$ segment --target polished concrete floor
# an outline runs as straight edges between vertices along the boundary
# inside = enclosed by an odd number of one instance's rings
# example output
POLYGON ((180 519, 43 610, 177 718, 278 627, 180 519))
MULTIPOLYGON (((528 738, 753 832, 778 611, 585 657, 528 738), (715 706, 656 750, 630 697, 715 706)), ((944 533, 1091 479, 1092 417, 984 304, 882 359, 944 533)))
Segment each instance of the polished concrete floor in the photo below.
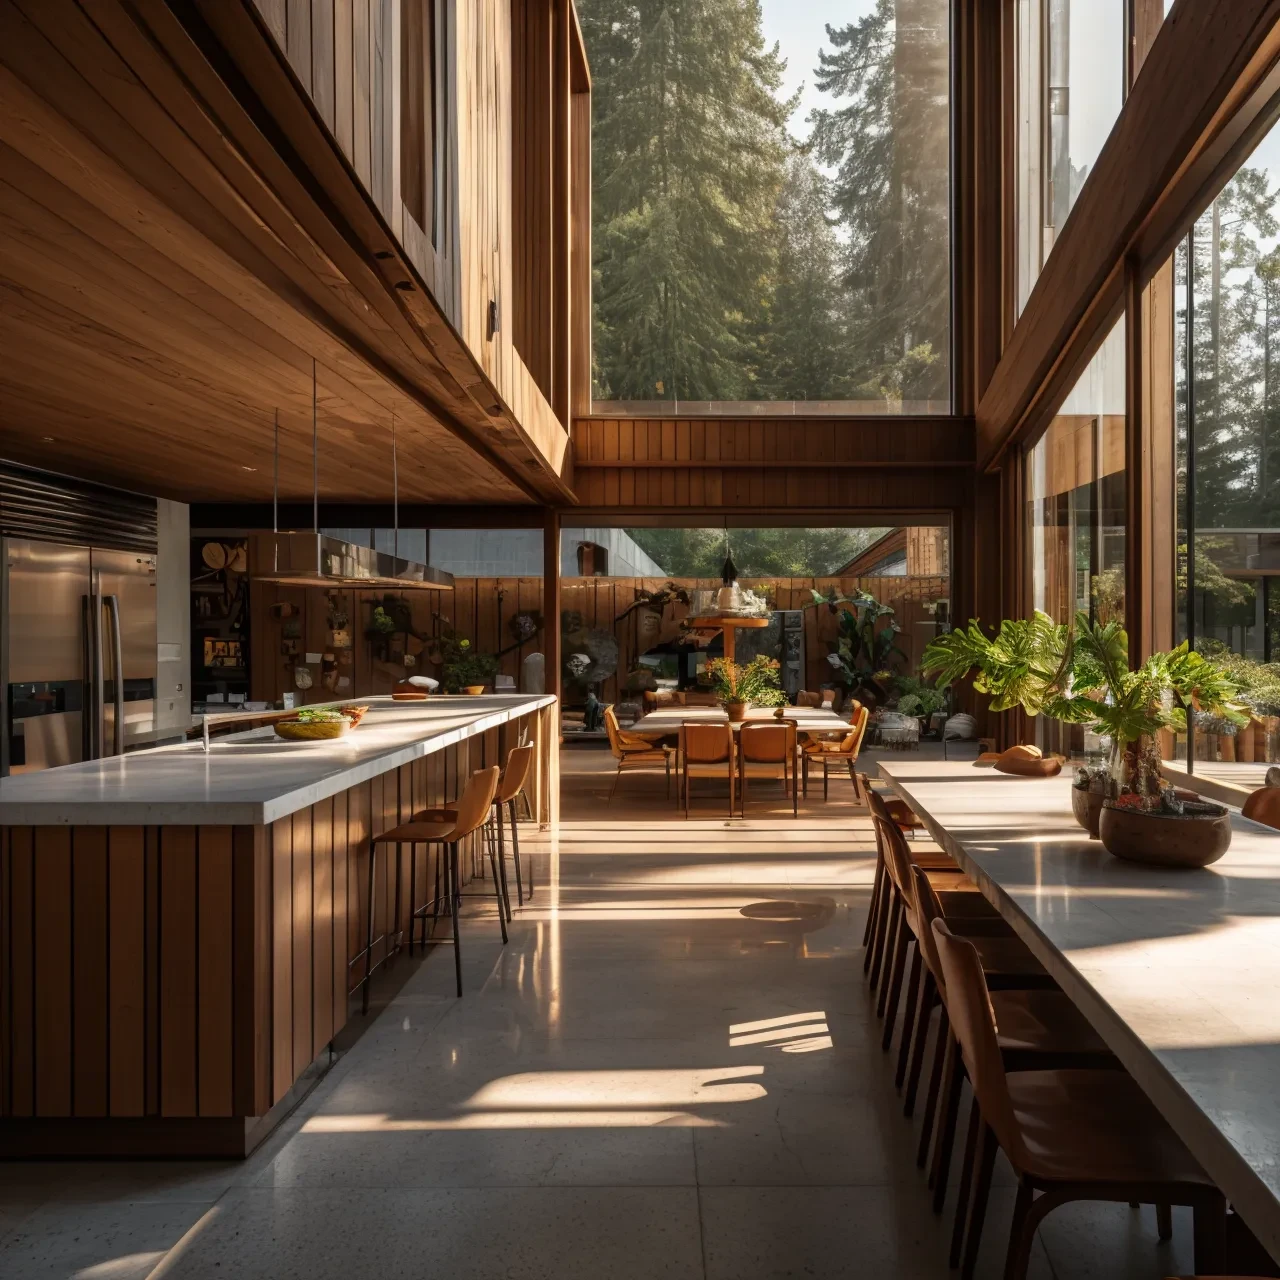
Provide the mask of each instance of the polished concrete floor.
MULTIPOLYGON (((270 1142, 245 1164, 0 1163, 0 1277, 263 1279, 396 1276, 484 1279, 864 1277, 943 1280, 949 1218, 933 1218, 862 978, 860 943, 874 854, 866 817, 834 783, 827 806, 812 797, 798 821, 762 795, 757 817, 729 822, 711 785, 690 823, 666 805, 660 778, 628 777, 611 805, 607 754, 581 747, 564 752, 566 815, 558 848, 540 847, 536 897, 517 918, 506 949, 480 901, 464 925, 466 997, 454 1000, 449 953, 399 963, 383 1009, 270 1142)), ((1190 1222, 1178 1211, 1174 1242, 1158 1244, 1152 1210, 1089 1206, 1061 1210, 1047 1221, 1031 1272, 1038 1280, 1122 1277, 1143 1280, 1190 1271, 1190 1222)), ((993 1198, 980 1275, 998 1277, 1012 1192, 1005 1170, 993 1198)))

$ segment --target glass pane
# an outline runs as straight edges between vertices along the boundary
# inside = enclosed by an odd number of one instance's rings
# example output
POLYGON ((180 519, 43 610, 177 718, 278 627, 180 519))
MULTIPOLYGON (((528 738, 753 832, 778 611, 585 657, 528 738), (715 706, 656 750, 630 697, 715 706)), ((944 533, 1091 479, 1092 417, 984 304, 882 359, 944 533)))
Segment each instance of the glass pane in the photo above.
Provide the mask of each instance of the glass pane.
POLYGON ((1019 314, 1122 107, 1125 81, 1125 0, 1016 0, 1017 129, 1016 134, 1017 264, 1016 303, 1019 314))
MULTIPOLYGON (((1099 621, 1123 620, 1125 593, 1125 429, 1124 322, 1120 319, 1064 401, 1044 434, 1025 459, 1028 594, 1032 607, 1067 623, 1081 610, 1099 621)), ((1079 728, 1041 719, 1037 723, 1038 740, 1043 747, 1069 754, 1096 747, 1079 728)))
POLYGON ((1193 768, 1248 786, 1262 785, 1264 766, 1280 761, 1280 666, 1272 662, 1280 653, 1280 489, 1280 154, 1280 130, 1273 129, 1198 221, 1175 255, 1175 385, 1178 500, 1176 634, 1226 668, 1241 685, 1243 699, 1253 712, 1250 724, 1236 733, 1222 723, 1198 715, 1193 726, 1193 768))
POLYGON ((580 0, 578 8, 593 74, 594 393, 598 411, 624 413, 930 413, 950 410, 949 107, 949 0, 858 0, 843 9, 824 0, 664 0, 580 0))

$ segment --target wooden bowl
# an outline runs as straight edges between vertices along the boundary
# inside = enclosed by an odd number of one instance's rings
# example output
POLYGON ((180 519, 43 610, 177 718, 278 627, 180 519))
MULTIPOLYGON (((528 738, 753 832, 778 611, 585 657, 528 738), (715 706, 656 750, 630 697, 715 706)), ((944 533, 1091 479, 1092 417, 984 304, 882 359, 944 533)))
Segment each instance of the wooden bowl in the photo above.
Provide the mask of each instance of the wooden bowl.
POLYGON ((398 701, 419 701, 427 699, 429 693, 415 688, 403 690, 397 689, 392 692, 392 699, 398 701))
POLYGON ((330 721, 304 722, 297 720, 281 720, 274 724, 275 733, 281 738, 290 741, 311 742, 337 739, 349 732, 352 726, 348 719, 342 718, 330 721))
POLYGON ((1005 752, 994 763, 994 770, 1011 775, 1041 778, 1057 776, 1061 771, 1063 762, 1059 757, 1053 756, 1036 758, 1005 752))
POLYGON ((1107 851, 1121 859, 1162 867, 1177 868, 1202 868, 1215 862, 1225 854, 1231 842, 1232 831, 1229 813, 1212 816, 1180 816, 1104 807, 1099 819, 1099 836, 1107 851))

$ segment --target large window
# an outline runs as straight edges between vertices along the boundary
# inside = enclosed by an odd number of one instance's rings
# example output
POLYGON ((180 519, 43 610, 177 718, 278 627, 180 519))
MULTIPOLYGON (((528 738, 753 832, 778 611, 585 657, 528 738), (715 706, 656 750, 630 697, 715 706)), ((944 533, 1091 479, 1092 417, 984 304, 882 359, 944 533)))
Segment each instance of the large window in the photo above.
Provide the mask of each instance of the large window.
POLYGON ((1016 279, 1016 309, 1019 314, 1122 107, 1126 74, 1126 0, 1016 0, 1017 98, 1016 137, 1017 266, 1016 279))
POLYGON ((837 10, 819 0, 578 0, 593 78, 594 393, 598 410, 628 412, 947 412, 950 407, 949 170, 949 0, 850 0, 837 10))
MULTIPOLYGON (((1079 611, 1101 621, 1125 618, 1125 372, 1124 319, 1120 319, 1073 388, 1037 444, 1027 453, 1025 462, 1027 581, 1029 605, 1061 622, 1070 622, 1079 611)), ((1081 729, 1041 719, 1037 726, 1046 747, 1066 752, 1086 745, 1081 729)))
POLYGON ((1280 360, 1280 128, 1274 128, 1195 225, 1175 256, 1175 386, 1177 485, 1176 636, 1227 666, 1239 681, 1254 715, 1251 725, 1237 733, 1201 717, 1193 727, 1193 757, 1229 767, 1280 761, 1280 668, 1269 665, 1280 660, 1280 360))

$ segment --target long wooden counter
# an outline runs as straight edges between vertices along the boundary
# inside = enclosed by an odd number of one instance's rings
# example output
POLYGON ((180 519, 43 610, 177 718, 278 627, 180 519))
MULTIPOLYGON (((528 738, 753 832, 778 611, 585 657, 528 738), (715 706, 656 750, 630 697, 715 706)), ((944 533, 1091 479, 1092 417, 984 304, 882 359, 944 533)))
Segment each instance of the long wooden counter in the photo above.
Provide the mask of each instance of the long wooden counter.
MULTIPOLYGON (((500 762, 525 733, 540 744, 532 802, 541 821, 551 816, 549 752, 556 742, 553 697, 491 696, 398 703, 376 698, 359 728, 333 744, 282 744, 265 728, 214 743, 209 753, 194 743, 0 780, 0 1146, 13 1153, 245 1155, 311 1082, 348 1017, 349 993, 364 964, 370 838, 422 808, 452 800, 473 769, 500 762)), ((408 858, 419 857, 419 886, 431 885, 428 847, 401 848, 404 894, 396 919, 394 862, 380 852, 375 883, 375 964, 408 920, 408 858)))
POLYGON ((1280 1258, 1280 1108, 1275 1098, 1280 1058, 1280 833, 1234 814, 1232 846, 1220 861, 1202 870, 1171 870, 1114 859, 1074 822, 1067 779, 1022 779, 961 763, 882 761, 879 771, 922 819, 935 839, 957 860, 1099 1032, 1273 1256, 1280 1258))

